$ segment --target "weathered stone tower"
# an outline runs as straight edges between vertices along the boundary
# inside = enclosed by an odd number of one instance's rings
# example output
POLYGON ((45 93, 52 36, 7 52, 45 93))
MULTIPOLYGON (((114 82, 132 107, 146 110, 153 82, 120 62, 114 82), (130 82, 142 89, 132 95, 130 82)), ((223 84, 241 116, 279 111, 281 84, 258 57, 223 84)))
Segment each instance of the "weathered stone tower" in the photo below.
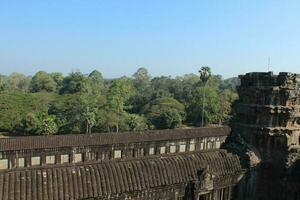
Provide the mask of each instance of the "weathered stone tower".
POLYGON ((300 96, 298 84, 299 75, 288 73, 280 73, 274 76, 272 72, 267 73, 250 73, 240 76, 241 84, 238 88, 239 100, 235 103, 233 107, 235 115, 232 124, 232 133, 228 140, 227 146, 237 152, 241 157, 245 165, 249 170, 248 176, 244 186, 239 189, 240 199, 254 199, 269 200, 300 199, 299 174, 298 164, 300 155, 299 147, 300 139, 300 96))

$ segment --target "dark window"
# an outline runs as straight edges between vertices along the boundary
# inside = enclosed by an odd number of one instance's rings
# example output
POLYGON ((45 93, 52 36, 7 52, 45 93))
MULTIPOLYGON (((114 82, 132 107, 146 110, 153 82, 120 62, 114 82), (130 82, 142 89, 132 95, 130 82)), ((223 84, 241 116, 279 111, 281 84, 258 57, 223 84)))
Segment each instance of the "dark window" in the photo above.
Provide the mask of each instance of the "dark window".
POLYGON ((297 118, 296 121, 297 125, 300 125, 300 118, 297 118))
POLYGON ((199 200, 210 200, 212 196, 211 193, 206 193, 208 194, 204 194, 199 196, 199 200))

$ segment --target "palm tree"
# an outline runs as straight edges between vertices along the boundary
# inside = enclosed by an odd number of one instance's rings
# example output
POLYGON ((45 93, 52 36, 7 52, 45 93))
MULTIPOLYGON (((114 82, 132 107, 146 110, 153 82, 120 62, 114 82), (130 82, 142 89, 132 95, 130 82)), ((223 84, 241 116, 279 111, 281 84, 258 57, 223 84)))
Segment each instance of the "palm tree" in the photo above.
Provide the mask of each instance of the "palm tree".
MULTIPOLYGON (((210 67, 206 66, 203 66, 199 71, 200 75, 200 79, 204 86, 205 87, 207 83, 211 76, 211 72, 210 67)), ((202 128, 204 125, 204 109, 205 105, 204 107, 205 97, 205 88, 203 91, 202 109, 202 128)))

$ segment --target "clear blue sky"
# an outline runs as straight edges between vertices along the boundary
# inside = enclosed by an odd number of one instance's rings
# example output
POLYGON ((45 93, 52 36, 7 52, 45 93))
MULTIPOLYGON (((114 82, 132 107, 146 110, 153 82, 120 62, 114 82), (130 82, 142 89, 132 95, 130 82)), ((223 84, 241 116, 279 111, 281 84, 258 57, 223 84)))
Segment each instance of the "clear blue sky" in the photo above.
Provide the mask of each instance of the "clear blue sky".
POLYGON ((197 73, 198 69, 203 65, 211 66, 213 73, 229 77, 251 71, 266 71, 268 55, 271 59, 271 71, 291 71, 300 73, 300 1, 284 0, 221 0, 217 1, 213 0, 114 0, 40 0, 34 1, 0 0, 0 73, 9 74, 14 71, 20 72, 30 75, 39 70, 44 70, 49 72, 60 71, 65 74, 78 69, 86 74, 93 69, 101 71, 105 77, 111 78, 134 73, 138 67, 146 67, 153 76, 162 75, 180 75, 188 73, 197 73))

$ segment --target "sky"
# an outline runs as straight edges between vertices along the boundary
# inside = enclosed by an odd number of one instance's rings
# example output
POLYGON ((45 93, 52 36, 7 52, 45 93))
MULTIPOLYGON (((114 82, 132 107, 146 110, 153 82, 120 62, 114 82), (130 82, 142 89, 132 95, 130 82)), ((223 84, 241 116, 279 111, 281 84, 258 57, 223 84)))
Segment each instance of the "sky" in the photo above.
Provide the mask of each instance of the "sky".
POLYGON ((140 67, 146 67, 152 76, 169 75, 174 76, 192 73, 197 73, 201 66, 210 66, 214 74, 219 74, 226 78, 253 71, 287 71, 300 73, 300 1, 286 0, 159 0, 41 0, 34 1, 0 0, 0 73, 7 75, 13 72, 20 72, 30 76, 40 70, 50 72, 59 71, 65 74, 79 70, 86 74, 97 68, 107 78, 113 78, 125 75, 130 76, 140 67), (270 65, 267 64, 270 57, 270 65))

